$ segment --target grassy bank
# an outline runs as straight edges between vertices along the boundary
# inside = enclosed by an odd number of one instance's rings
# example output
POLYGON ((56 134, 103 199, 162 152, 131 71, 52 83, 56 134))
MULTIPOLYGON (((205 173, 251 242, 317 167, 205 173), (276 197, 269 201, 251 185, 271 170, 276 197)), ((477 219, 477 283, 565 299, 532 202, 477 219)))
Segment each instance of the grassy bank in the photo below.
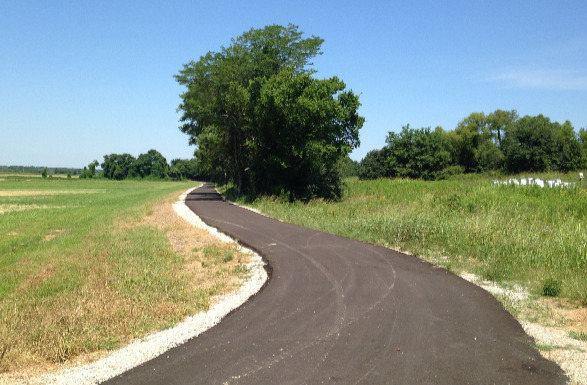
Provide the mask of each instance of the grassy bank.
POLYGON ((23 178, 5 177, 0 182, 0 371, 9 371, 37 365, 67 361, 73 357, 98 351, 114 349, 135 338, 170 326, 186 317, 208 307, 210 296, 232 288, 235 278, 246 273, 239 265, 241 258, 236 252, 199 233, 172 213, 171 203, 195 183, 164 182, 23 178))
MULTIPOLYGON (((369 181, 349 180, 344 198, 341 202, 314 201, 307 203, 284 203, 272 198, 258 199, 251 204, 265 213, 289 222, 409 252, 450 269, 471 271, 491 280, 520 283, 534 293, 561 296, 587 304, 587 190, 583 188, 541 188, 533 186, 493 186, 487 176, 468 176, 460 179, 431 182, 412 180, 385 180, 369 181)), ((578 175, 562 175, 564 181, 578 182, 578 175)), ((547 179, 557 175, 533 175, 547 179)))

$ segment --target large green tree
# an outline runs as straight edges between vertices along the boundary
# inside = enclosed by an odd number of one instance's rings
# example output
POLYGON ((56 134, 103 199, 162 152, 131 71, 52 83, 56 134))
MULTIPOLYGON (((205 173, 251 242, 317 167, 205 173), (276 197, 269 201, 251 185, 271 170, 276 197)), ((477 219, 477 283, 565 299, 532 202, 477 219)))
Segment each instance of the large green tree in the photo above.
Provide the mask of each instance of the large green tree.
POLYGON ((324 196, 329 197, 339 195, 340 177, 336 175, 336 163, 359 144, 358 131, 365 120, 356 113, 359 106, 358 96, 345 89, 345 84, 337 78, 318 80, 313 77, 315 72, 309 68, 312 58, 319 54, 323 40, 317 37, 304 38, 297 26, 272 25, 261 29, 252 29, 232 41, 230 46, 222 48, 220 52, 209 52, 198 61, 187 63, 176 77, 177 82, 186 87, 179 109, 182 113, 180 130, 189 135, 189 142, 196 145, 196 157, 202 170, 219 180, 228 180, 237 184, 239 193, 273 193, 284 190, 296 197, 324 196))
POLYGON ((170 177, 176 180, 185 180, 183 179, 197 180, 203 178, 199 170, 198 161, 194 158, 190 159, 173 159, 171 162, 169 172, 170 177))
POLYGON ((454 131, 448 134, 449 144, 453 158, 460 165, 464 166, 467 172, 478 172, 500 168, 504 157, 500 149, 498 144, 501 140, 501 125, 496 118, 493 126, 488 115, 481 112, 474 112, 460 122, 454 131))
POLYGON ((414 178, 420 178, 428 180, 438 179, 444 169, 450 165, 450 153, 445 150, 445 133, 440 126, 433 131, 428 127, 419 129, 410 129, 409 124, 402 127, 402 131, 399 133, 390 132, 387 137, 388 161, 388 167, 391 176, 396 176, 414 178))
POLYGON ((505 157, 502 150, 502 142, 507 132, 518 119, 518 113, 514 110, 509 111, 497 110, 487 115, 482 112, 475 112, 459 122, 455 130, 447 133, 448 144, 453 160, 458 164, 464 167, 467 172, 480 172, 501 169, 505 161, 505 157))
POLYGON ((162 154, 152 148, 146 153, 140 154, 134 163, 134 169, 137 175, 142 178, 163 179, 168 176, 169 167, 165 158, 162 154))
POLYGON ((517 121, 519 117, 517 111, 513 110, 507 111, 498 109, 492 113, 486 116, 487 124, 490 133, 492 138, 498 149, 501 149, 501 142, 505 135, 508 129, 517 121))
POLYGON ((389 154, 389 147, 386 147, 369 151, 360 163, 359 174, 359 179, 376 179, 388 177, 392 174, 389 168, 388 160, 389 154))
POLYGON ((133 156, 127 153, 121 154, 116 154, 115 153, 108 155, 104 155, 104 161, 101 165, 103 172, 105 178, 109 179, 122 180, 127 178, 127 177, 131 178, 136 176, 136 173, 134 169, 134 164, 136 160, 133 156))
POLYGON ((514 173, 526 171, 548 171, 557 169, 557 147, 555 133, 550 119, 542 115, 536 116, 525 116, 517 121, 515 125, 507 132, 503 143, 503 147, 506 158, 506 166, 508 171, 514 173))

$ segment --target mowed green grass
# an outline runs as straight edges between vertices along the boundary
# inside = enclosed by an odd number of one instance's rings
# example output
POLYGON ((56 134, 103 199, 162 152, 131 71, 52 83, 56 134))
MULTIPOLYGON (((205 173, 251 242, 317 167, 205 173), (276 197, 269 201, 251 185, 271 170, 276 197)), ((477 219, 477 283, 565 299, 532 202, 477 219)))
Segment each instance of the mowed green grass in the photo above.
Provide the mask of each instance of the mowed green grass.
POLYGON ((194 300, 194 287, 183 270, 185 259, 173 251, 164 233, 154 226, 140 224, 140 220, 150 213, 155 202, 177 198, 178 194, 196 185, 192 182, 166 182, 89 180, 48 178, 23 178, 6 176, 0 182, 0 372, 48 362, 64 361, 74 356, 98 350, 115 348, 131 339, 166 327, 199 310, 203 302, 194 300))
MULTIPOLYGON (((273 198, 259 199, 250 204, 267 214, 288 222, 408 252, 452 270, 474 272, 490 280, 520 283, 536 294, 546 293, 561 296, 587 304, 587 188, 571 188, 542 188, 531 186, 493 186, 489 177, 479 176, 466 176, 459 179, 445 181, 393 180, 360 181, 355 179, 348 180, 345 194, 342 202, 314 201, 307 203, 285 203, 273 198)), ((544 178, 562 177, 565 181, 578 182, 578 175, 529 175, 544 178)))

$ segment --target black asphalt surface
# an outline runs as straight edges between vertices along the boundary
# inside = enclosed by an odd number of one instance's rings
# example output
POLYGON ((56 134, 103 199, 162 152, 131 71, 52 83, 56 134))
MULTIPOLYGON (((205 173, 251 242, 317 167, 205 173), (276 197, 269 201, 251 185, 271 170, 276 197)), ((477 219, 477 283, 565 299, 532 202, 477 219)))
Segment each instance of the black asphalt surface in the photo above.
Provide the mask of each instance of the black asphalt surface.
POLYGON ((271 277, 264 289, 210 330, 153 360, 107 382, 113 384, 388 384, 563 384, 568 381, 558 365, 541 357, 520 325, 490 294, 453 274, 412 257, 384 248, 277 221, 223 201, 211 185, 203 185, 188 196, 186 204, 208 224, 221 230, 258 252, 267 260, 271 270, 271 277))

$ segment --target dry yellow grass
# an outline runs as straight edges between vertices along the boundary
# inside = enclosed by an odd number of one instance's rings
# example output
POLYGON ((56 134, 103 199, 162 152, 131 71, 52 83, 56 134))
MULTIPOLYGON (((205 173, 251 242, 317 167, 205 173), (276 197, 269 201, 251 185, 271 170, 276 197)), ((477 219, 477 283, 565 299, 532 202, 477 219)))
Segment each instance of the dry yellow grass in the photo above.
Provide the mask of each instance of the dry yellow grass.
MULTIPOLYGON (((166 236, 169 246, 181 262, 172 264, 174 270, 165 273, 186 284, 185 289, 179 293, 162 294, 163 299, 141 301, 134 297, 145 294, 140 292, 130 295, 120 289, 120 283, 112 280, 116 268, 106 250, 97 253, 93 245, 89 243, 79 245, 77 256, 60 255, 36 267, 34 272, 19 287, 18 307, 2 307, 2 319, 10 321, 0 324, 0 373, 18 373, 39 374, 61 369, 68 366, 91 361, 104 356, 109 349, 127 344, 134 339, 170 326, 184 318, 208 307, 212 296, 225 294, 237 288, 240 280, 247 274, 242 265, 250 261, 248 256, 240 253, 235 246, 224 244, 203 230, 194 227, 176 215, 171 205, 178 198, 179 193, 164 201, 154 204, 149 215, 138 220, 126 219, 114 224, 111 230, 112 239, 124 240, 126 234, 145 227, 155 229, 166 236), (64 292, 57 298, 51 297, 31 302, 26 299, 28 290, 37 290, 48 280, 59 274, 58 264, 75 260, 84 280, 78 289, 64 292), (231 255, 219 261, 217 255, 231 255)), ((52 229, 42 240, 50 247, 51 241, 63 234, 61 229, 52 229)))
POLYGON ((175 252, 184 258, 184 268, 189 274, 192 287, 196 290, 212 290, 221 288, 216 294, 223 294, 236 288, 239 283, 239 277, 231 272, 236 268, 250 262, 249 257, 239 252, 235 245, 223 243, 209 233, 190 224, 176 214, 170 205, 178 199, 174 196, 174 199, 163 202, 159 202, 153 206, 152 214, 142 220, 139 225, 155 226, 165 234, 175 252), (205 251, 213 249, 220 253, 231 253, 235 255, 233 259, 220 264, 209 261, 210 257, 205 251))
POLYGON ((87 194, 103 193, 106 191, 100 190, 0 190, 0 197, 13 197, 32 196, 55 195, 87 194))
POLYGON ((67 206, 49 205, 33 205, 35 204, 27 205, 11 204, 8 204, 4 205, 0 205, 0 214, 3 214, 8 212, 23 211, 28 210, 43 209, 47 209, 64 208, 67 206))

